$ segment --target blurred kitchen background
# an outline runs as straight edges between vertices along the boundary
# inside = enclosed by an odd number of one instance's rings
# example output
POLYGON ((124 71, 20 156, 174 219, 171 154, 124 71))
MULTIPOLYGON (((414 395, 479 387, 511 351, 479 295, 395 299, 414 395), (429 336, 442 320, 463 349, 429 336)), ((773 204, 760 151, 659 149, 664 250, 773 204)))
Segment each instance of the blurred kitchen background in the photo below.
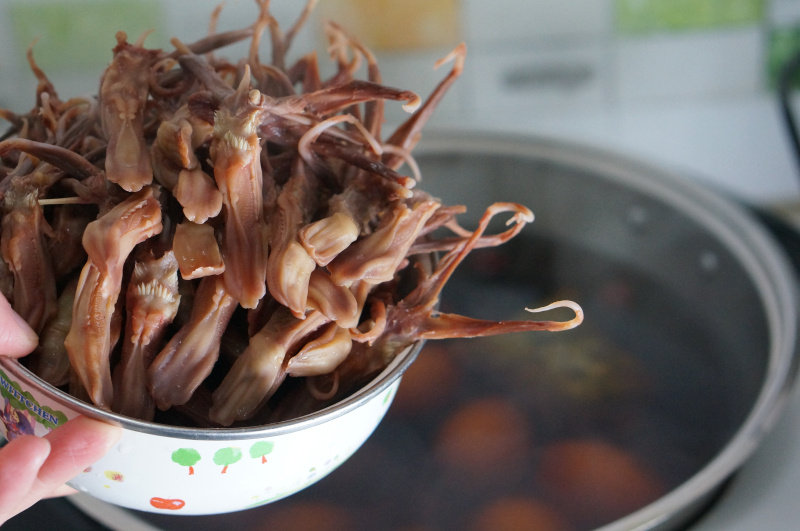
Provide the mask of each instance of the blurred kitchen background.
MULTIPOLYGON (((460 128, 531 133, 597 145, 675 168, 740 197, 760 203, 792 202, 800 193, 794 159, 779 114, 774 89, 777 67, 800 46, 800 0, 486 0, 321 0, 312 20, 298 37, 289 56, 295 58, 313 48, 325 59, 323 20, 331 18, 362 39, 379 57, 385 83, 427 94, 450 66, 433 71, 434 62, 463 40, 469 48, 464 74, 435 116, 430 128, 460 128)), ((0 106, 24 113, 33 105, 35 82, 24 57, 32 43, 36 59, 64 98, 96 91, 103 67, 110 60, 116 30, 124 29, 132 42, 145 30, 152 30, 145 43, 149 47, 171 49, 168 38, 175 36, 188 43, 205 35, 215 1, 8 0, 0 3, 0 106)), ((252 0, 227 0, 221 14, 218 30, 239 28, 251 23, 258 9, 252 0)), ((285 28, 291 25, 305 2, 298 0, 272 0, 272 12, 285 28)), ((234 61, 245 54, 246 44, 219 52, 234 61)), ((401 106, 389 104, 388 119, 391 124, 402 119, 401 106)), ((261 55, 268 58, 269 46, 265 37, 261 55)))

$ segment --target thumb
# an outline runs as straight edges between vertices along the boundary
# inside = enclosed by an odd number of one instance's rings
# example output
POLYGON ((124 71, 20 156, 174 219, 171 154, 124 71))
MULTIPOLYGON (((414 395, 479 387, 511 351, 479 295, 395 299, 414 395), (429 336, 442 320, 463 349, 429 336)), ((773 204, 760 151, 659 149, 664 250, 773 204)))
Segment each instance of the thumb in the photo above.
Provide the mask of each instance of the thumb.
POLYGON ((13 310, 5 297, 0 294, 0 355, 12 357, 20 357, 26 355, 36 348, 38 342, 38 338, 36 334, 24 320, 13 310))

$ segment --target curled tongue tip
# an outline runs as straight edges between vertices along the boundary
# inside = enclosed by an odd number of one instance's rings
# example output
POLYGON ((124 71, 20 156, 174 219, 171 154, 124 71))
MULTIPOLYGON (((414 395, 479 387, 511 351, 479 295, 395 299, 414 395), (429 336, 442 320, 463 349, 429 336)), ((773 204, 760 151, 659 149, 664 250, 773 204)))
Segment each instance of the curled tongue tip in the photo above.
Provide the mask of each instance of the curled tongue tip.
POLYGON ((559 322, 554 321, 553 324, 558 326, 552 330, 566 330, 574 328, 581 324, 583 322, 584 314, 582 307, 576 302, 568 300, 560 300, 538 308, 530 308, 526 307, 525 310, 532 313, 538 313, 563 308, 567 308, 573 311, 575 315, 573 318, 567 321, 559 322))
POLYGON ((418 110, 422 103, 422 99, 418 95, 414 94, 410 94, 407 103, 402 104, 402 108, 405 112, 409 113, 413 113, 418 110))

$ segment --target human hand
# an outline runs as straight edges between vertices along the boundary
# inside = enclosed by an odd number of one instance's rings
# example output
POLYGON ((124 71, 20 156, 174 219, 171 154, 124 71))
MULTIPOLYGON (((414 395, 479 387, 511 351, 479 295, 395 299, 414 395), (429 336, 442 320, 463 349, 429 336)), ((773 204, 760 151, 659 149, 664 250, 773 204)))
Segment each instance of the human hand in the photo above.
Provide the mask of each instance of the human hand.
MULTIPOLYGON (((0 524, 44 498, 74 493, 65 483, 104 455, 119 438, 120 428, 103 422, 78 416, 43 437, 24 435, 14 439, 0 450, 0 524)), ((5 298, 0 294, 0 355, 18 358, 34 350, 38 342, 37 336, 19 315, 15 313, 5 298)))

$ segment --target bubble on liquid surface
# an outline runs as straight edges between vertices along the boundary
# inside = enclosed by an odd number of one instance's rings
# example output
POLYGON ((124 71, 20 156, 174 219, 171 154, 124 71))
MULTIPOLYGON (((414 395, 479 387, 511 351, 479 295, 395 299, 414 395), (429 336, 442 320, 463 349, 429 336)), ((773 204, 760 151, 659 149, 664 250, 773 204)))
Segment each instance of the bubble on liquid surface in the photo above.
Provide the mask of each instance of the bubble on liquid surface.
POLYGON ((639 205, 634 205, 627 210, 626 217, 626 221, 631 227, 639 229, 644 227, 649 220, 649 213, 645 208, 639 205))
POLYGON ((699 259, 699 264, 702 272, 709 274, 713 273, 718 270, 719 266, 719 257, 715 252, 707 250, 701 253, 699 259))

